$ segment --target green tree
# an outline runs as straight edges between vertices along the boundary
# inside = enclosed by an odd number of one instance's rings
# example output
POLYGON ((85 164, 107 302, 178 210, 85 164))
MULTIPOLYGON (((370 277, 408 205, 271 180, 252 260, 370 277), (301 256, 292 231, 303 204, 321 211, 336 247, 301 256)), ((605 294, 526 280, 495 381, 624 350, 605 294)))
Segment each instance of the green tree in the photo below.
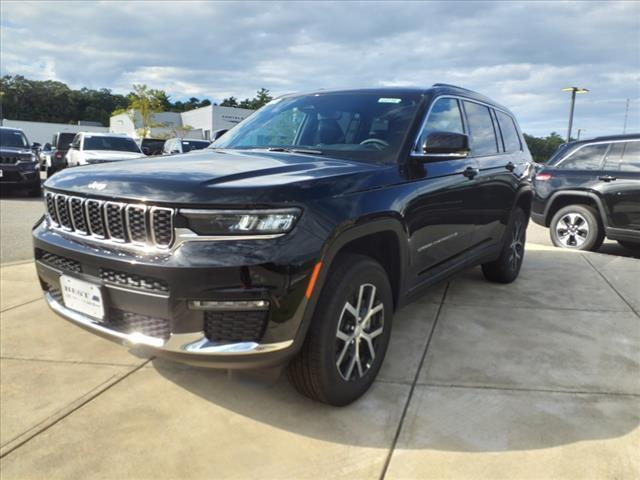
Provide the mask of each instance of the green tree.
POLYGON ((546 163, 561 144, 565 143, 563 138, 555 132, 551 132, 547 137, 537 137, 527 134, 523 134, 528 147, 535 162, 542 163, 546 163))
POLYGON ((138 114, 142 123, 142 127, 136 130, 138 134, 142 139, 150 136, 152 128, 165 126, 164 124, 155 122, 153 118, 155 114, 163 111, 164 101, 168 102, 168 98, 164 92, 148 88, 147 84, 133 84, 133 90, 128 96, 129 101, 128 110, 135 125, 135 116, 138 114))

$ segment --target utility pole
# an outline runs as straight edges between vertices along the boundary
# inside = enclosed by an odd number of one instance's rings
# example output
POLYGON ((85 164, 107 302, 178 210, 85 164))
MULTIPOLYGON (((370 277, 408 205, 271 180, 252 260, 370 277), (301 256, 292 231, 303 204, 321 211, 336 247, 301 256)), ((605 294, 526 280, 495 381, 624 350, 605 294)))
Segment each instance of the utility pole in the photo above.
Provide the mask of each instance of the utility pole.
POLYGON ((624 119, 623 134, 626 134, 626 130, 627 126, 628 115, 630 100, 628 97, 626 100, 625 116, 624 119))
POLYGON ((581 132, 586 130, 584 129, 580 129, 580 127, 577 131, 577 141, 579 141, 580 140, 581 132))
POLYGON ((571 141, 571 135, 573 119, 576 94, 579 93, 586 93, 590 90, 584 88, 576 87, 568 87, 561 90, 571 92, 571 100, 569 118, 567 138, 567 143, 571 141))

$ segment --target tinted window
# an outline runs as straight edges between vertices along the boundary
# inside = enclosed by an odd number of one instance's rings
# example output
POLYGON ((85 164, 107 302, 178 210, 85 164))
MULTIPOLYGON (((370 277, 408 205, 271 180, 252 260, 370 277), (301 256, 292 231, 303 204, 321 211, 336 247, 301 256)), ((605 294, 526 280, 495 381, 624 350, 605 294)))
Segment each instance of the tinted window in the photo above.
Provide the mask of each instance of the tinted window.
POLYGON ((461 114, 457 99, 444 98, 437 101, 432 108, 424 128, 420 136, 421 144, 429 133, 435 131, 442 131, 460 133, 464 133, 461 114))
POLYGON ((519 136, 513 120, 510 116, 500 111, 496 111, 496 115, 500 126, 506 152, 513 152, 521 150, 521 145, 519 136))
POLYGON ((620 171, 629 171, 640 172, 640 141, 633 142, 626 142, 621 161, 620 166, 620 171))
POLYGON ((138 152, 140 151, 136 143, 131 138, 123 137, 93 136, 85 135, 83 150, 104 150, 119 151, 138 152))
POLYGON ((564 160, 560 162, 559 167, 563 169, 588 170, 595 170, 600 169, 601 163, 608 146, 608 144, 596 144, 594 145, 587 145, 573 152, 564 160))
POLYGON ((69 148, 69 143, 70 145, 73 141, 76 134, 74 133, 68 133, 64 132, 66 133, 60 133, 58 136, 56 146, 57 149, 66 150, 69 148))
POLYGON ((470 133, 471 150, 473 155, 478 156, 494 154, 498 152, 496 138, 489 108, 482 105, 471 102, 464 101, 470 133))

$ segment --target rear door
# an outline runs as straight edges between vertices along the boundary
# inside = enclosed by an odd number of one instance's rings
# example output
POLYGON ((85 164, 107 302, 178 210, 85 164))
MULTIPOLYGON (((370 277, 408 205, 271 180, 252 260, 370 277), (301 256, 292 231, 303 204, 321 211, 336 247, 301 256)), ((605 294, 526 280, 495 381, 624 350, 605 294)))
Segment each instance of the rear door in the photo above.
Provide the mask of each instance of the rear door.
POLYGON ((606 156, 604 165, 599 179, 603 182, 599 187, 604 200, 608 214, 608 226, 616 228, 640 231, 640 140, 633 141, 612 143, 606 156))
POLYGON ((494 109, 486 105, 469 100, 464 100, 463 104, 470 133, 471 153, 478 163, 479 171, 477 182, 480 193, 479 201, 471 207, 475 226, 475 240, 476 244, 493 243, 501 240, 517 193, 518 181, 514 174, 515 166, 521 162, 522 147, 512 119, 507 115, 501 112, 502 127, 509 151, 505 148, 505 144, 498 119, 494 109))

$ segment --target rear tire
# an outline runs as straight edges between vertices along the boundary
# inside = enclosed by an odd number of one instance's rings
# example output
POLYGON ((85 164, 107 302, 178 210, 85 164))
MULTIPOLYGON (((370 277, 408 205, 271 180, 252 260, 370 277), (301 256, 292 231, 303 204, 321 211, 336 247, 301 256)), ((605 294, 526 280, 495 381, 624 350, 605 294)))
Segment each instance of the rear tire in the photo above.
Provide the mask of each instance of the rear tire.
POLYGON ((354 401, 366 392, 374 380, 383 362, 390 336, 393 313, 392 291, 386 272, 380 264, 369 257, 355 254, 340 254, 335 260, 321 293, 302 350, 288 365, 288 378, 299 392, 315 400, 337 406, 344 406, 354 401))
POLYGON ((553 243, 556 247, 578 250, 589 251, 594 251, 601 247, 605 237, 604 232, 600 218, 596 210, 589 206, 585 205, 570 205, 560 209, 553 217, 550 224, 550 236, 553 243))
POLYGON ((526 238, 526 231, 528 220, 527 216, 523 210, 519 207, 514 210, 510 223, 505 233, 504 244, 500 256, 497 260, 482 265, 482 270, 484 275, 487 280, 500 283, 511 283, 518 277, 524 258, 526 238))

